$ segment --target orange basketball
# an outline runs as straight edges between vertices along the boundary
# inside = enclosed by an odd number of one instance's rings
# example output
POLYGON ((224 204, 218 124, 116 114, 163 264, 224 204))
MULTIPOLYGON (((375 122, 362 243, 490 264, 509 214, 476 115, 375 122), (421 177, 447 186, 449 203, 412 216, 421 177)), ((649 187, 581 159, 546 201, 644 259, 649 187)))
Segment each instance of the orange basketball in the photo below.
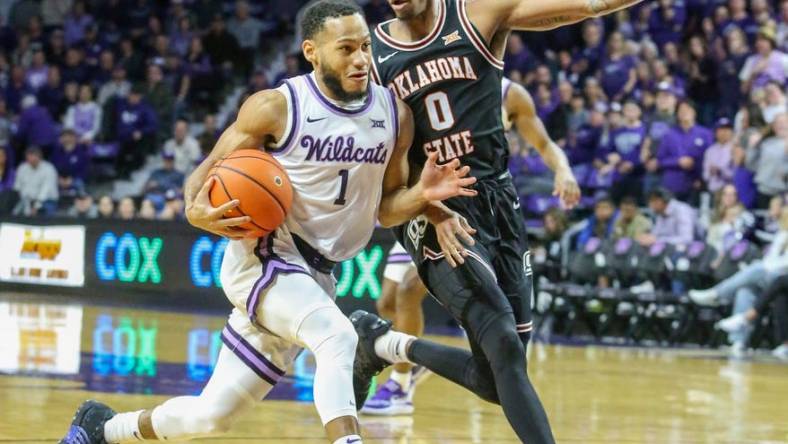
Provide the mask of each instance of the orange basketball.
POLYGON ((247 215, 251 217, 251 222, 241 225, 241 228, 254 230, 257 236, 263 236, 272 232, 283 223, 291 206, 293 194, 291 184, 286 172, 279 162, 266 152, 254 149, 237 150, 216 163, 209 173, 209 177, 214 177, 215 181, 210 190, 210 200, 214 208, 236 198, 241 204, 224 215, 228 218, 247 215))

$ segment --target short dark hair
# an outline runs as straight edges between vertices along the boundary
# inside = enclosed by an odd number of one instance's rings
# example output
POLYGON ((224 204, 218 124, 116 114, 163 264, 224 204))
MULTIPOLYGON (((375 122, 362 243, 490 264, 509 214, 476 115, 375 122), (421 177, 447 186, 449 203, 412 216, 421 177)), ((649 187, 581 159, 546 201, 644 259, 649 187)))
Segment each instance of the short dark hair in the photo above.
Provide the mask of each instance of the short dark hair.
POLYGON ((651 190, 648 194, 649 200, 654 199, 659 199, 665 202, 669 202, 673 197, 671 192, 665 188, 661 187, 656 188, 651 190))
POLYGON ((620 205, 628 205, 637 206, 638 204, 637 200, 634 196, 630 195, 623 196, 620 202, 620 205))
POLYGON ((331 18, 336 18, 359 14, 364 17, 363 11, 354 1, 346 0, 319 0, 308 6, 301 20, 301 31, 303 39, 311 39, 322 30, 325 20, 331 18))
POLYGON ((610 194, 604 191, 599 191, 601 192, 596 193, 594 197, 594 204, 596 205, 602 203, 606 203, 610 205, 614 205, 614 202, 610 194))

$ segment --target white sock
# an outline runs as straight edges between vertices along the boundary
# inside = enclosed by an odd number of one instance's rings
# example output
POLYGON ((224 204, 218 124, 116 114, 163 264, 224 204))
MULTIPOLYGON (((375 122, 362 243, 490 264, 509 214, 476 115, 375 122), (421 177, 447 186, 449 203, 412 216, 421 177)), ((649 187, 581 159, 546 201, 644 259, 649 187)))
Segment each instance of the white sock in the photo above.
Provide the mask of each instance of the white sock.
POLYGON ((393 364, 402 363, 409 363, 414 364, 407 357, 406 351, 408 343, 412 340, 416 339, 416 337, 403 333, 392 330, 389 330, 387 333, 376 339, 374 347, 376 354, 381 358, 393 364))
POLYGON ((139 430, 139 418, 143 410, 133 412, 119 413, 105 423, 104 430, 105 440, 110 444, 132 441, 141 441, 143 438, 139 430))
POLYGON ((408 392, 410 388, 412 377, 412 372, 408 371, 403 373, 394 370, 391 372, 390 379, 391 379, 399 384, 403 391, 408 392))
POLYGON ((333 444, 363 444, 361 437, 358 435, 347 435, 336 440, 333 444))

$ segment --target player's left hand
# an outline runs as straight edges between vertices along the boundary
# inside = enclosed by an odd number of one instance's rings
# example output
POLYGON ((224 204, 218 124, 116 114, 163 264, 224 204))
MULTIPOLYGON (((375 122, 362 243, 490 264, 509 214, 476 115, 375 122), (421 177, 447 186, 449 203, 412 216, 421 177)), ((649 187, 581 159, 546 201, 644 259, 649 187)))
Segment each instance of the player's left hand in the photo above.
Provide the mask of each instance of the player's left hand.
POLYGON ((581 194, 580 189, 571 169, 567 168, 562 168, 557 171, 555 175, 553 196, 558 196, 564 209, 573 209, 579 202, 581 194))
POLYGON ((437 239, 446 260, 449 265, 454 268, 459 264, 464 264, 464 257, 468 256, 468 251, 464 245, 472 246, 476 243, 472 236, 476 234, 476 230, 470 226, 466 218, 444 206, 441 204, 431 206, 425 211, 425 215, 429 221, 434 225, 437 239))
POLYGON ((465 196, 472 197, 478 195, 477 191, 468 187, 476 182, 476 177, 469 177, 470 170, 469 166, 460 167, 460 161, 456 159, 444 165, 437 165, 437 152, 430 152, 420 177, 420 184, 424 198, 429 201, 439 201, 458 196, 465 196))

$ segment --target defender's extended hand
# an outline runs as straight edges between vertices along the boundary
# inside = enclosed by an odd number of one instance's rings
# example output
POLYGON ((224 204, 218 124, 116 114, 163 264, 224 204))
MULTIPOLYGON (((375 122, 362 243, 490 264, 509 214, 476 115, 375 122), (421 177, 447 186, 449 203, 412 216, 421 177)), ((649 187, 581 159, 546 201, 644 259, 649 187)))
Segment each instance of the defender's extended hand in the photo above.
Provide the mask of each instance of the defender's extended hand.
POLYGON ((435 227, 437 239, 446 260, 451 267, 455 267, 459 264, 464 264, 464 257, 468 255, 468 250, 465 249, 465 245, 471 246, 476 243, 472 236, 477 231, 469 225, 466 218, 444 206, 432 206, 424 213, 427 218, 435 227))
POLYGON ((476 177, 468 177, 470 170, 469 166, 460 167, 460 161, 456 159, 444 165, 437 165, 437 152, 430 152, 427 160, 421 174, 419 184, 422 188, 423 195, 426 200, 433 201, 438 201, 443 200, 457 196, 466 196, 471 197, 479 194, 475 190, 468 188, 476 182, 476 177))
POLYGON ((556 172, 554 180, 554 188, 553 195, 559 197, 562 204, 565 209, 571 209, 579 203, 581 193, 577 182, 571 170, 567 168, 556 172))
POLYGON ((253 236, 254 231, 237 227, 252 220, 249 216, 245 216, 225 219, 223 215, 234 208, 238 207, 240 203, 237 199, 228 202, 218 207, 213 207, 210 201, 209 194, 212 185, 215 179, 210 176, 199 191, 192 203, 186 208, 185 212, 187 219, 191 225, 217 235, 236 240, 253 236))

